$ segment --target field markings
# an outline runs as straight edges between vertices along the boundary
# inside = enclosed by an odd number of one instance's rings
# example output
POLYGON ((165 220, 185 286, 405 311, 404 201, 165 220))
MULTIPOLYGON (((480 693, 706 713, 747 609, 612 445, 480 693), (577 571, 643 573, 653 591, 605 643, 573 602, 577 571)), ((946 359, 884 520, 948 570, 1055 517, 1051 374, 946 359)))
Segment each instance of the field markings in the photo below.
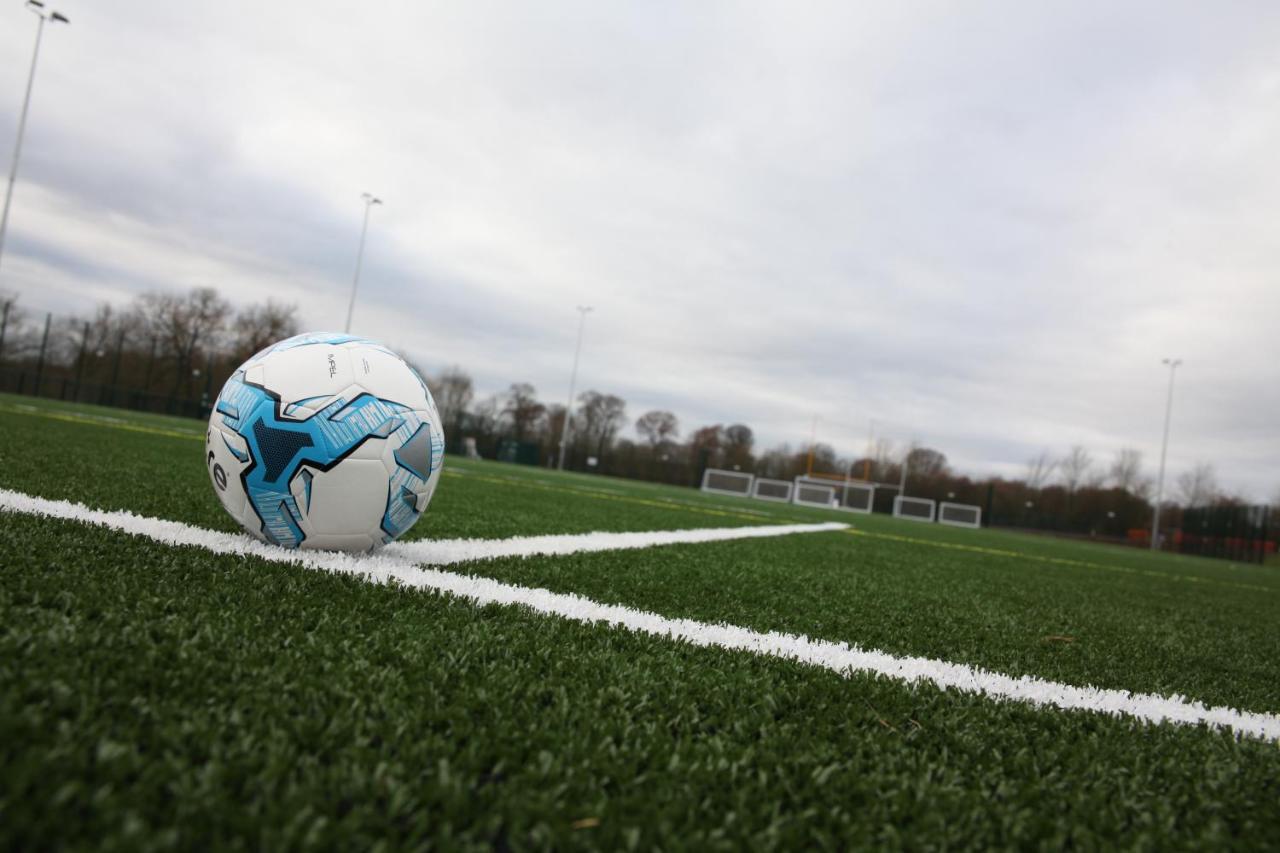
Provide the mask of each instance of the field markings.
POLYGON ((673 504, 667 501, 643 498, 630 495, 613 495, 583 488, 551 485, 535 480, 517 477, 480 474, 470 470, 453 473, 446 463, 443 475, 462 476, 482 482, 501 485, 516 485, 544 491, 588 497, 593 499, 618 502, 670 510, 728 518, 736 518, 751 521, 760 521, 758 514, 749 515, 744 512, 673 504))
POLYGON ((192 440, 203 442, 205 437, 203 430, 199 432, 191 432, 147 426, 120 419, 109 419, 81 414, 73 411, 60 412, 19 404, 0 404, 0 412, 23 415, 85 425, 192 440))
POLYGON ((220 554, 257 557, 264 560, 361 577, 372 582, 392 584, 455 596, 480 605, 511 605, 585 624, 612 626, 650 636, 803 663, 845 676, 857 673, 874 674, 907 684, 923 684, 1046 708, 1095 712, 1156 724, 1201 725, 1271 742, 1280 742, 1280 715, 1244 711, 1224 706, 1211 707, 1178 695, 1164 696, 1058 683, 1028 675, 1013 677, 962 664, 864 649, 855 645, 678 618, 590 600, 580 596, 503 583, 493 579, 426 568, 389 553, 358 556, 338 553, 290 551, 262 543, 245 535, 207 530, 173 521, 143 517, 128 512, 95 510, 72 502, 43 499, 0 488, 0 510, 82 522, 176 546, 196 547, 220 554))
MULTIPOLYGON (((665 500, 653 500, 620 493, 607 493, 596 488, 559 486, 517 477, 498 477, 463 469, 455 472, 447 464, 442 473, 447 476, 463 476, 485 482, 503 485, 517 485, 547 491, 691 513, 754 521, 759 521, 761 516, 772 517, 758 510, 728 510, 679 504, 665 500)), ((38 409, 33 406, 0 403, 0 412, 18 414, 90 426, 199 441, 204 442, 205 432, 186 432, 146 426, 116 419, 110 421, 71 412, 64 413, 38 409)))
MULTIPOLYGON (((1011 550, 946 542, 852 528, 844 531, 852 535, 1050 564, 1097 569, 1118 573, 1275 594, 1276 589, 1263 585, 1178 574, 1064 558, 1043 556, 1011 550)), ((759 522, 761 516, 771 517, 760 511, 715 509, 664 498, 647 499, 623 494, 608 494, 590 487, 567 487, 519 477, 481 474, 468 469, 456 470, 446 466, 443 472, 445 476, 465 477, 499 485, 510 484, 547 491, 692 513, 759 522)), ((86 425, 200 441, 204 441, 204 434, 149 427, 116 419, 98 418, 71 412, 60 413, 22 404, 0 403, 0 411, 86 425)))
POLYGON ((380 553, 412 563, 437 566, 507 557, 558 556, 616 550, 629 550, 676 544, 695 544, 755 538, 764 538, 806 533, 843 531, 848 525, 834 522, 821 523, 774 525, 751 527, 703 528, 663 531, 621 532, 595 532, 582 534, 523 536, 493 540, 469 539, 443 540, 419 540, 390 544, 380 553))
MULTIPOLYGON (((710 502, 700 503, 662 496, 644 497, 623 490, 583 485, 569 487, 583 493, 611 495, 675 505, 679 507, 691 507, 698 510, 712 510, 738 516, 751 516, 759 518, 776 518, 776 514, 760 509, 736 506, 732 507, 710 502)), ((536 484, 541 487, 556 489, 563 488, 555 483, 533 477, 519 478, 507 475, 506 479, 516 482, 536 484)), ((630 481, 629 485, 642 487, 657 485, 643 481, 630 481)))
POLYGON ((1102 570, 1119 573, 1177 581, 1227 587, 1241 590, 1274 593, 1276 589, 1263 585, 1232 581, 1100 563, 1069 558, 1053 557, 997 548, 939 541, 894 534, 882 533, 850 528, 845 533, 857 536, 940 548, 1049 564, 1102 570))

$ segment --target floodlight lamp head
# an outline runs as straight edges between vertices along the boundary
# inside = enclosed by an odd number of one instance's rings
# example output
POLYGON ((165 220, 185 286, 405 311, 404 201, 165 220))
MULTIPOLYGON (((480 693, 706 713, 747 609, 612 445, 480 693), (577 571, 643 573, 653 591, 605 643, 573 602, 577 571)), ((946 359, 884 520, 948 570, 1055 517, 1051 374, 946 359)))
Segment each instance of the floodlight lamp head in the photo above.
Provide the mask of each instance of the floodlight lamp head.
POLYGON ((40 0, 27 0, 25 5, 30 8, 37 9, 43 9, 44 5, 40 0))
POLYGON ((69 19, 65 16, 59 12, 55 11, 50 15, 50 20, 54 22, 60 22, 69 24, 69 19))

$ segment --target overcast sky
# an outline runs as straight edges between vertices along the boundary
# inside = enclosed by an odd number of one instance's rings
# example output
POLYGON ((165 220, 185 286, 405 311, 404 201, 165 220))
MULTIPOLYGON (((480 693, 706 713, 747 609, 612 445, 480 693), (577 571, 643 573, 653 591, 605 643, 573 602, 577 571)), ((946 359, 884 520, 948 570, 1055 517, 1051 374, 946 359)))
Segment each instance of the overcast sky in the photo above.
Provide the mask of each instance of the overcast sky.
MULTIPOLYGON (((673 409, 686 433, 706 422, 749 423, 763 445, 807 442, 815 415, 819 437, 847 455, 863 451, 871 419, 878 434, 931 444, 969 474, 1020 474, 1030 456, 1082 444, 1105 464, 1121 446, 1141 448, 1150 474, 1158 462, 1168 356, 1180 357, 1169 458, 1171 479, 1201 460, 1215 463, 1222 485, 1261 500, 1280 490, 1280 10, 1276 2, 598 3, 313 4, 49 2, 73 23, 46 31, 0 282, 30 310, 81 311, 148 290, 214 285, 237 303, 270 297, 298 304, 307 329, 342 327, 366 190, 386 200, 372 215, 354 331, 386 340, 430 370, 458 362, 486 393, 529 380, 549 403, 566 397, 579 304, 591 304, 578 386, 623 395, 632 420, 650 407, 673 409)), ((13 0, 0 9, 0 143, 8 164, 36 21, 13 0)))

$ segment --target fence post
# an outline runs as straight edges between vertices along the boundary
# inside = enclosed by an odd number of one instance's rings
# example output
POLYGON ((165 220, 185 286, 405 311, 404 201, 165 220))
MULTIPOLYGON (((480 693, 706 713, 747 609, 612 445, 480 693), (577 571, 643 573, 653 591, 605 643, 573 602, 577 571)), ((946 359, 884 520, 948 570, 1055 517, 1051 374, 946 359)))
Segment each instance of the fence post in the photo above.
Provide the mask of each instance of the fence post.
POLYGON ((4 302, 3 309, 3 317, 0 321, 0 363, 3 359, 3 348, 12 305, 14 300, 10 299, 4 302))
POLYGON ((51 323, 51 311, 46 315, 46 322, 42 338, 39 354, 35 379, 34 386, 33 396, 39 397, 41 388, 42 378, 51 323))
POLYGON ((153 335, 151 338, 151 345, 150 354, 147 366, 144 383, 144 390, 149 392, 156 355, 157 345, 157 338, 153 335))
POLYGON ((1267 549, 1270 541, 1269 532, 1269 528, 1274 510, 1272 507, 1265 505, 1262 508, 1260 538, 1260 550, 1258 556, 1258 562, 1265 565, 1267 558, 1267 549))
POLYGON ((205 412, 211 406, 212 400, 213 366, 214 368, 214 354, 211 348, 207 357, 205 372, 206 383, 201 402, 200 411, 200 418, 206 417, 205 412))
POLYGON ((73 400, 78 402, 80 397, 84 368, 87 352, 87 342, 90 328, 90 324, 87 320, 83 325, 82 336, 82 340, 78 357, 74 396, 73 400))
POLYGON ((118 384, 122 358, 125 330, 122 326, 118 333, 117 343, 114 363, 111 381, 110 396, 110 404, 115 405, 116 391, 118 384))

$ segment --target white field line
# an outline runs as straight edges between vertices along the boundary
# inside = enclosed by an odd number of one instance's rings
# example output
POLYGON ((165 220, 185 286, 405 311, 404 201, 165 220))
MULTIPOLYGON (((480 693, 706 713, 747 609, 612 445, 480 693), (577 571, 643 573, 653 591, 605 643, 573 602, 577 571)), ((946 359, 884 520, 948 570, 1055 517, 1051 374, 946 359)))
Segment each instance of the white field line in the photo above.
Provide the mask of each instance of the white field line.
POLYGON ((1164 696, 1057 683, 1030 676, 1012 677, 965 665, 863 649, 857 646, 774 632, 765 633, 725 624, 710 624, 595 602, 580 596, 505 584, 491 579, 422 568, 403 559, 383 554, 356 556, 332 552, 291 551, 261 543, 244 535, 223 533, 120 511, 100 511, 69 502, 48 500, 0 489, 0 510, 82 522, 174 545, 198 547, 215 553, 253 556, 270 561, 359 576, 376 583, 389 583, 449 594, 480 604, 512 605, 586 624, 604 624, 652 636, 804 663, 843 675, 871 673, 909 684, 920 683, 1043 707, 1127 716, 1143 722, 1206 726, 1273 742, 1280 741, 1280 716, 1205 705, 1178 695, 1164 696))
POLYGON ((550 535, 492 540, 423 540, 387 545, 380 554, 417 564, 442 565, 504 557, 552 556, 615 550, 626 550, 676 544, 691 544, 843 530, 849 525, 834 522, 822 523, 636 532, 596 532, 574 535, 550 535))

